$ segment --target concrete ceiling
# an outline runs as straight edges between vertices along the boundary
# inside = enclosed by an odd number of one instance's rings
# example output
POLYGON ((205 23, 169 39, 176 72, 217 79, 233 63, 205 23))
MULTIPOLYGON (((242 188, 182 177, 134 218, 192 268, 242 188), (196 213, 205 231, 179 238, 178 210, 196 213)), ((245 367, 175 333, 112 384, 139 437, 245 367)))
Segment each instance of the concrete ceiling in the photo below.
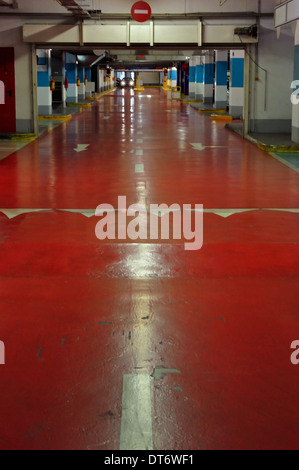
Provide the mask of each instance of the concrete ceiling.
MULTIPOLYGON (((0 0, 1 14, 18 17, 35 18, 39 17, 49 21, 59 21, 76 23, 85 21, 92 23, 95 18, 105 20, 105 18, 130 20, 130 11, 134 1, 126 0, 43 0, 39 3, 35 0, 0 0)), ((170 22, 180 18, 200 18, 204 21, 208 21, 238 18, 248 19, 258 15, 259 5, 261 9, 260 14, 272 14, 276 0, 228 0, 224 2, 219 0, 173 0, 148 0, 152 8, 152 19, 165 19, 170 22)), ((77 56, 80 63, 90 66, 96 62, 100 65, 108 63, 116 67, 144 66, 149 67, 167 67, 179 62, 184 62, 195 53, 194 51, 172 50, 161 50, 149 48, 144 50, 126 48, 118 50, 112 49, 98 52, 87 48, 81 48, 74 50, 67 48, 69 52, 73 52, 77 56)), ((200 54, 200 50, 196 50, 196 55, 200 54)))
POLYGON ((179 62, 185 62, 193 55, 193 51, 188 51, 150 50, 91 50, 87 51, 77 50, 70 51, 77 56, 79 64, 89 67, 96 65, 104 65, 108 64, 115 68, 153 68, 160 67, 158 68, 170 67, 179 62))

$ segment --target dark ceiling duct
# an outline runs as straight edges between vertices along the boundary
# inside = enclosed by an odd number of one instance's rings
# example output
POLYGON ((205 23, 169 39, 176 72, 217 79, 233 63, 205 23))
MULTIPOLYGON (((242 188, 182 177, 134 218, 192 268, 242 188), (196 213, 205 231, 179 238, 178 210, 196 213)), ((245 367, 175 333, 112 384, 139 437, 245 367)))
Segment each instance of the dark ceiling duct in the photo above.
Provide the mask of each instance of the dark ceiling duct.
POLYGON ((87 12, 83 10, 81 6, 74 0, 56 0, 60 5, 64 7, 69 11, 75 16, 82 18, 89 18, 90 16, 87 12))
POLYGON ((14 9, 18 8, 18 5, 16 1, 14 0, 9 3, 7 1, 1 0, 0 1, 0 8, 1 6, 3 7, 16 8, 14 9))

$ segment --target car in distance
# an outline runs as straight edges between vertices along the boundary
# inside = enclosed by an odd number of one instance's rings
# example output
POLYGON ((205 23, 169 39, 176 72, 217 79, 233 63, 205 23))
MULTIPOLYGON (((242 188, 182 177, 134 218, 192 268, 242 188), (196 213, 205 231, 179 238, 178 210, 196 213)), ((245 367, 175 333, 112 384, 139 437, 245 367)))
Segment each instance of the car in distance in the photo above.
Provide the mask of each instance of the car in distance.
POLYGON ((134 87, 135 84, 133 79, 131 78, 124 78, 126 79, 122 79, 119 81, 119 85, 121 88, 128 87, 134 87))

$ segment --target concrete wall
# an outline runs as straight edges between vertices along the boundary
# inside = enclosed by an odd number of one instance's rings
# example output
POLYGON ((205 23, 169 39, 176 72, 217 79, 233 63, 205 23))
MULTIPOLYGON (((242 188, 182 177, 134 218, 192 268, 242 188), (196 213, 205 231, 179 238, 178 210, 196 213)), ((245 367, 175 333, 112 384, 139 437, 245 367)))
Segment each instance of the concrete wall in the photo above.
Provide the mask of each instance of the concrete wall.
POLYGON ((1 47, 14 47, 15 51, 15 76, 16 98, 16 128, 17 132, 22 132, 29 133, 34 132, 33 113, 33 97, 32 74, 32 64, 31 45, 22 43, 22 35, 21 28, 18 27, 19 21, 8 19, 10 20, 0 22, 0 43, 1 47))
POLYGON ((105 74, 105 70, 101 69, 99 69, 98 74, 98 80, 99 78, 98 86, 99 92, 105 91, 107 86, 106 83, 106 81, 104 81, 105 74))
POLYGON ((160 83, 160 72, 154 72, 156 71, 151 72, 147 71, 140 71, 139 74, 140 80, 142 80, 144 85, 159 85, 160 83))
POLYGON ((250 90, 251 94, 249 120, 250 132, 267 132, 280 133, 291 132, 291 124, 292 108, 290 98, 290 85, 293 79, 294 45, 294 37, 290 26, 282 28, 279 39, 274 28, 273 19, 263 19, 261 23, 260 32, 260 41, 258 47, 258 55, 255 55, 254 46, 251 46, 251 53, 256 59, 261 67, 267 71, 267 79, 264 71, 258 68, 250 60, 250 90))
POLYGON ((293 78, 295 82, 295 90, 292 86, 292 91, 293 93, 297 90, 296 96, 292 96, 292 102, 295 98, 295 101, 292 106, 292 139, 295 143, 299 143, 299 20, 297 20, 296 25, 294 47, 294 74, 293 78))

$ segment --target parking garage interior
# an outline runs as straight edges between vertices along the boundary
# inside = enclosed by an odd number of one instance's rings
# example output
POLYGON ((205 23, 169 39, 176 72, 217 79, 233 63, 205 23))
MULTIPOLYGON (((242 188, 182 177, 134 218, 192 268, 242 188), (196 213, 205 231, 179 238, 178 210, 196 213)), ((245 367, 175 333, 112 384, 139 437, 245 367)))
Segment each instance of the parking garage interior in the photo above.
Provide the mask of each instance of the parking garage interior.
POLYGON ((298 449, 298 414, 297 399, 299 352, 298 280, 299 264, 299 1, 259 0, 151 0, 147 2, 95 0, 0 0, 0 389, 0 450, 69 450, 132 451, 269 450, 298 449))

